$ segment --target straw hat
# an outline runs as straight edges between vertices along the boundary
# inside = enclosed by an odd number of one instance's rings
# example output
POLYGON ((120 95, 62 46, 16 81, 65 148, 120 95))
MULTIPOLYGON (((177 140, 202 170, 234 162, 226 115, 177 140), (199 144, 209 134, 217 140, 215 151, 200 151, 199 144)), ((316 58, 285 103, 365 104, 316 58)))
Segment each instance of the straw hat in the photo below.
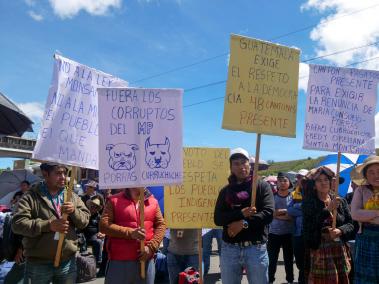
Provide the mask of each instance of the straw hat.
POLYGON ((87 200, 86 204, 88 208, 89 208, 94 205, 98 207, 102 207, 101 202, 99 198, 92 198, 88 200, 87 200))
POLYGON ((365 179, 365 178, 362 177, 360 173, 357 172, 357 167, 354 167, 350 173, 350 177, 352 182, 353 182, 357 185, 359 186, 364 185, 367 183, 365 179))
POLYGON ((379 156, 371 156, 367 158, 366 158, 362 164, 357 167, 356 167, 355 171, 356 170, 357 177, 359 177, 359 179, 364 179, 366 183, 366 179, 364 175, 364 172, 367 167, 373 164, 379 164, 379 156))

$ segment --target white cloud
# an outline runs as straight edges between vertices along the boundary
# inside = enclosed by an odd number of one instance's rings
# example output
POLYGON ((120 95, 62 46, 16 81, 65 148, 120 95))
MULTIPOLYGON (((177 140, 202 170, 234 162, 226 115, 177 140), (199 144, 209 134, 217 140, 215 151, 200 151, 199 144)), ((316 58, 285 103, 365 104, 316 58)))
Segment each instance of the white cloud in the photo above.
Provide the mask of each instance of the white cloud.
POLYGON ((28 13, 30 17, 36 21, 41 21, 43 20, 43 16, 39 14, 38 14, 35 12, 30 10, 28 13))
MULTIPOLYGON (((155 3, 156 5, 160 5, 161 0, 138 0, 138 3, 143 4, 150 4, 155 3)), ((174 2, 178 5, 179 5, 183 4, 184 0, 172 0, 172 2, 174 2)))
POLYGON ((228 53, 226 60, 226 65, 229 66, 230 58, 230 53, 228 53))
MULTIPOLYGON (((379 5, 374 5, 373 0, 345 1, 347 0, 309 0, 302 6, 302 10, 313 9, 325 15, 325 17, 321 19, 319 24, 311 31, 310 38, 317 42, 316 55, 321 56, 341 50, 361 46, 379 41, 379 21, 377 20, 379 11, 379 5)), ((324 58, 332 63, 341 66, 379 56, 379 49, 376 45, 351 51, 324 58)), ((357 65, 358 68, 379 69, 379 60, 373 60, 357 65)))
POLYGON ((159 4, 159 0, 139 0, 137 1, 141 4, 145 4, 145 3, 149 4, 154 2, 158 4, 159 4))
POLYGON ((306 92, 308 84, 309 74, 309 65, 304 63, 300 63, 299 66, 299 90, 304 90, 302 91, 306 92))
POLYGON ((25 0, 25 3, 29 6, 34 6, 36 4, 35 0, 25 0))
POLYGON ((111 8, 120 8, 121 6, 122 0, 49 0, 55 14, 62 18, 62 19, 67 18, 71 18, 75 16, 82 10, 83 10, 92 15, 97 15, 95 16, 103 15, 107 14, 111 8))
POLYGON ((28 102, 26 103, 19 103, 17 104, 20 109, 30 118, 34 121, 39 121, 42 119, 44 111, 44 104, 40 102, 28 102))
POLYGON ((243 35, 247 35, 249 31, 249 30, 250 29, 247 28, 243 29, 237 32, 239 33, 236 34, 243 35))
MULTIPOLYGON (((311 31, 310 38, 317 42, 316 55, 321 56, 338 51, 365 45, 379 41, 379 21, 377 20, 379 12, 379 4, 371 0, 348 1, 344 0, 309 0, 300 8, 303 10, 316 10, 320 13, 326 16, 321 19, 319 24, 311 31)), ((349 52, 345 52, 324 58, 337 66, 342 66, 376 57, 379 57, 379 48, 375 45, 359 49, 349 52)), ((357 64, 355 67, 375 70, 379 69, 379 59, 378 59, 357 64)), ((375 142, 375 146, 379 148, 379 112, 375 116, 375 127, 376 133, 375 142)), ((298 87, 302 89, 300 81, 298 87)), ((302 69, 300 65, 300 74, 302 69)))

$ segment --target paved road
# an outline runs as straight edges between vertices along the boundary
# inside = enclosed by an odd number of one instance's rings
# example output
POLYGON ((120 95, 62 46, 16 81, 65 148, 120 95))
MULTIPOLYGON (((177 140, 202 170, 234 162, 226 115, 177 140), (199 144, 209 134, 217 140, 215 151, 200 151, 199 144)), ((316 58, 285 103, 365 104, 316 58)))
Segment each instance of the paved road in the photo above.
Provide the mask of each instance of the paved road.
MULTIPOLYGON (((219 259, 218 255, 214 254, 211 257, 211 265, 209 274, 206 278, 204 282, 206 284, 216 284, 222 283, 221 281, 219 265, 219 259)), ((275 283, 287 283, 285 279, 285 275, 283 259, 282 254, 280 254, 278 264, 276 275, 276 279, 275 283)), ((86 283, 96 284, 100 284, 104 283, 104 278, 99 278, 94 281, 88 282, 86 283)), ((298 271, 296 268, 296 266, 294 263, 295 279, 297 281, 298 271)), ((248 282, 246 276, 243 276, 242 282, 240 283, 247 284, 248 282)))

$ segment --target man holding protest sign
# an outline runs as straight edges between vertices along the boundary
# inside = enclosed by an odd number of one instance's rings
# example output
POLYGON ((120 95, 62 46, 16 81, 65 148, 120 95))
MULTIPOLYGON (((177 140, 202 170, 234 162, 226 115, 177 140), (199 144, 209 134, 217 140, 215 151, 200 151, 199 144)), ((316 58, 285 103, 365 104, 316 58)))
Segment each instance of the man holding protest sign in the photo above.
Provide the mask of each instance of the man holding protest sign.
POLYGON ((266 245, 268 232, 268 225, 273 220, 274 204, 273 195, 269 184, 263 181, 258 181, 257 185, 256 200, 256 206, 251 207, 252 181, 250 174, 249 156, 247 151, 241 148, 238 148, 231 151, 231 155, 229 159, 231 174, 229 178, 229 183, 220 191, 215 208, 214 220, 216 225, 223 226, 223 239, 221 259, 221 277, 223 283, 240 283, 242 278, 242 269, 246 269, 249 283, 268 283, 268 257, 266 245))
POLYGON ((153 257, 164 237, 166 227, 157 200, 146 188, 144 192, 144 229, 141 228, 139 203, 140 195, 140 188, 128 188, 118 194, 111 196, 106 204, 100 223, 100 231, 110 237, 107 244, 108 250, 109 265, 106 277, 105 283, 109 284, 116 283, 121 283, 132 284, 143 283, 154 284, 155 269, 153 257), (140 261, 146 261, 146 278, 142 280, 140 270, 140 261), (145 240, 144 251, 140 251, 140 241, 145 240))
POLYGON ((45 181, 37 185, 32 188, 24 195, 20 201, 12 222, 12 228, 15 233, 23 236, 23 244, 26 261, 25 279, 27 283, 75 283, 76 277, 76 267, 75 254, 77 251, 77 237, 75 229, 83 229, 87 226, 89 219, 89 211, 78 196, 73 193, 72 200, 68 202, 64 202, 65 187, 67 168, 62 165, 51 163, 43 163, 40 167, 45 181), (61 258, 61 264, 57 268, 53 266, 60 232, 66 234, 64 241, 61 258), (66 222, 62 217, 63 213, 68 215, 68 219, 66 222))

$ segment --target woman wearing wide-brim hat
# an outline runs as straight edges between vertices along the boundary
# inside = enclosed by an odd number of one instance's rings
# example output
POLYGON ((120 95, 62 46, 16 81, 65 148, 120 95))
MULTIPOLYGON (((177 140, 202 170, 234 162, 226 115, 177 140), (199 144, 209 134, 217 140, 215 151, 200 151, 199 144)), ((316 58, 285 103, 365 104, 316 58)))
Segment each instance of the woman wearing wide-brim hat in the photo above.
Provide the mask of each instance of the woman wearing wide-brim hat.
POLYGON ((356 171, 366 182, 355 190, 351 206, 352 216, 354 220, 362 223, 362 232, 356 236, 355 248, 354 265, 355 272, 354 279, 354 283, 379 283, 379 156, 371 156, 366 159, 363 164, 357 167, 356 171))
POLYGON ((350 239, 354 229, 350 212, 346 200, 335 195, 331 189, 333 180, 335 176, 334 172, 326 167, 324 166, 311 170, 307 176, 306 189, 309 194, 302 204, 303 216, 303 236, 305 244, 310 249, 309 262, 309 274, 307 278, 307 283, 314 284, 318 283, 322 284, 331 283, 349 283, 348 275, 351 267, 345 244, 350 239), (332 228, 333 217, 332 212, 336 209, 337 214, 336 217, 336 229, 332 228))

